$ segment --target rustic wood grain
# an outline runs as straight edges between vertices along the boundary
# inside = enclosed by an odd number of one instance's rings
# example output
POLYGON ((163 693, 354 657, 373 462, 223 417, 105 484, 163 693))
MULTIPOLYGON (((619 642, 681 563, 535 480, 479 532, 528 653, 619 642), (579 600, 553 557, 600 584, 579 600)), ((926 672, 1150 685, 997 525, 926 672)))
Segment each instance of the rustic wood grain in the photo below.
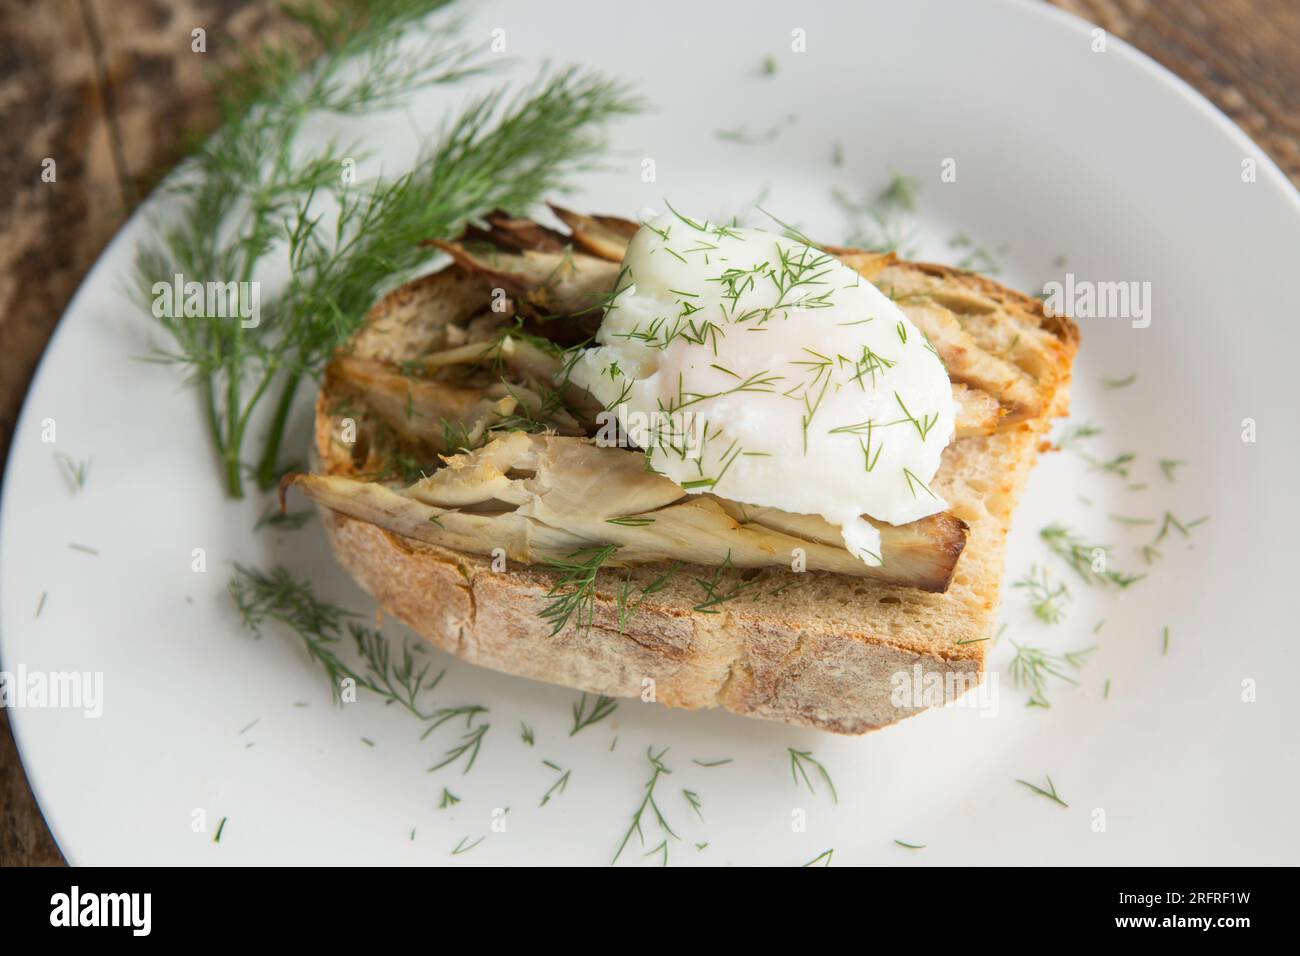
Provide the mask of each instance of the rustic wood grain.
POLYGON ((1213 102, 1254 139, 1296 183, 1300 186, 1300 4, 1294 0, 1195 0, 1152 2, 1145 0, 1054 0, 1055 5, 1074 13, 1124 39, 1177 74, 1213 102))
MULTIPOLYGON (((6 131, 0 163, 0 261, 0 469, 6 458, 23 397, 52 330, 80 281, 137 202, 181 156, 185 145, 217 120, 210 81, 217 63, 238 57, 242 45, 286 28, 271 4, 247 0, 0 0, 0 128, 6 131), (206 53, 193 52, 190 31, 200 27, 206 31, 206 53), (51 184, 41 180, 42 160, 55 159, 56 180, 51 184)), ((63 862, 28 788, 4 715, 0 711, 0 865, 49 865, 63 862)))
MULTIPOLYGON (((180 157, 184 144, 217 121, 210 87, 214 65, 238 55, 241 45, 286 29, 283 18, 258 0, 0 0, 0 128, 6 131, 0 161, 0 307, 0 465, 2 469, 22 399, 49 335, 80 280, 136 203, 180 157), (56 160, 57 181, 41 182, 41 164, 46 157, 56 160), (191 30, 206 30, 206 53, 191 50, 191 30)), ((1292 0, 1052 0, 1145 51, 1203 93, 1257 141, 1296 182, 1300 184, 1300 3, 1292 0)), ((48 865, 63 862, 28 788, 4 715, 0 711, 0 865, 48 865)))

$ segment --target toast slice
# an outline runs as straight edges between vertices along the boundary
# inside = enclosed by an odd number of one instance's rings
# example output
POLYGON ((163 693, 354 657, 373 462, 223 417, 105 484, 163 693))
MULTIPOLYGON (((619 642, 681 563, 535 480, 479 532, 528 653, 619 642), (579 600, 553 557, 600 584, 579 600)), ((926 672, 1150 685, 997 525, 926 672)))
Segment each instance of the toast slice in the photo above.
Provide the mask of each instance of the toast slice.
MULTIPOLYGON (((936 704, 947 703, 981 682, 1003 571, 1004 548, 1013 510, 1053 418, 1067 412, 1071 368, 1080 335, 1069 318, 1046 316, 1039 301, 969 272, 858 250, 825 247, 890 295, 935 345, 964 404, 979 410, 986 427, 965 429, 947 449, 932 487, 951 504, 949 514, 969 527, 966 543, 943 594, 830 571, 764 567, 645 565, 597 570, 583 621, 552 633, 558 571, 543 565, 508 562, 435 543, 437 535, 406 536, 338 510, 322 509, 328 538, 339 561, 388 611, 437 646, 479 666, 610 696, 637 696, 678 708, 724 707, 734 713, 848 734, 881 728, 936 704)), ((429 356, 482 340, 507 318, 543 331, 556 311, 596 321, 634 223, 612 217, 587 217, 556 208, 569 234, 498 214, 446 249, 453 264, 395 290, 375 306, 337 359, 402 371, 423 367, 429 356)), ((316 407, 313 465, 317 475, 382 482, 438 463, 417 461, 381 411, 346 386, 345 376, 327 373, 316 407)))

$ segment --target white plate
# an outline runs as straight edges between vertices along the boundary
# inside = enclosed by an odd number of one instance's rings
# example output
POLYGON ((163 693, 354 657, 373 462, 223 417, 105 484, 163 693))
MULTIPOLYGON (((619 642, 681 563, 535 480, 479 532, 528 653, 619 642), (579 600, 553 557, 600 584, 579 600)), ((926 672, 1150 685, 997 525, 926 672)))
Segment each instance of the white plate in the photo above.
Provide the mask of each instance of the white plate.
MULTIPOLYGON (((559 16, 537 4, 477 4, 468 30, 479 38, 502 26, 522 78, 544 59, 580 62, 637 81, 657 110, 617 127, 614 169, 582 180, 573 206, 625 213, 664 202, 708 214, 741 209, 767 185, 765 207, 832 241, 845 233, 830 187, 871 193, 895 170, 921 179, 917 223, 922 254, 955 262, 946 240, 959 230, 999 252, 1003 279, 1032 291, 1068 269, 1082 279, 1150 282, 1153 322, 1144 330, 1118 319, 1084 320, 1074 416, 1106 428, 1090 445, 1099 457, 1137 451, 1131 480, 1093 470, 1075 452, 1049 456, 1035 472, 1012 535, 1008 582, 1049 557, 1036 531, 1056 519, 1109 544, 1114 565, 1141 567, 1136 549, 1153 531, 1114 524, 1106 515, 1210 517, 1186 542, 1174 531, 1148 578, 1121 595, 1091 590, 1066 576, 1075 597, 1065 623, 1049 628, 1030 617, 1021 591, 1006 594, 1007 637, 1060 650, 1096 645, 1075 687, 1056 685, 1051 710, 1031 709, 1007 677, 1007 640, 992 655, 1001 674, 998 715, 955 706, 864 738, 842 738, 714 713, 684 713, 625 700, 614 716, 570 738, 572 691, 499 675, 449 659, 439 702, 487 704, 492 726, 474 770, 425 771, 457 736, 450 727, 424 743, 403 713, 364 701, 339 712, 293 638, 275 630, 258 642, 241 630, 225 593, 226 562, 285 563, 339 602, 364 611, 373 606, 330 560, 318 525, 279 536, 250 532, 266 499, 230 503, 217 486, 194 397, 169 369, 137 362, 156 330, 119 292, 145 223, 137 216, 104 254, 65 315, 24 408, 3 495, 3 666, 103 672, 103 717, 88 720, 75 710, 21 709, 10 714, 31 782, 60 846, 72 863, 608 863, 648 779, 647 747, 670 747, 660 801, 678 835, 671 862, 802 864, 833 847, 837 863, 1295 863, 1297 770, 1283 665, 1294 655, 1295 544, 1288 537, 1297 464, 1294 371, 1300 348, 1300 287, 1293 281, 1300 242, 1300 200, 1260 149, 1192 91, 1114 38, 1098 53, 1088 26, 1045 6, 1007 3, 886 3, 797 10, 786 2, 723 6, 673 1, 646 13, 593 2, 559 16), (833 774, 840 803, 793 783, 786 748, 811 749, 833 774), (72 496, 54 454, 94 460, 85 490, 72 496), (1064 809, 1013 782, 1049 776, 1070 806, 1064 809), (757 146, 719 140, 717 129, 779 130, 757 146), (542 760, 573 770, 567 792, 538 807, 555 776, 542 760), (1172 485, 1158 472, 1158 458, 1187 459, 1172 485), (1107 391, 1100 379, 1137 372, 1135 385, 1107 391), (208 573, 191 573, 192 548, 207 549, 208 573), (940 164, 957 160, 957 183, 940 183, 940 164), (436 809, 445 785, 462 799, 454 809, 436 809), (57 420, 57 444, 42 443, 42 420, 57 420), (689 810, 682 789, 700 794, 703 821, 689 810), (806 30, 807 53, 791 52, 793 29, 806 30), (655 159, 657 182, 640 179, 645 157, 655 159), (1257 421, 1257 442, 1242 442, 1245 418, 1257 421), (1256 160, 1257 182, 1242 182, 1244 159, 1256 160), (459 841, 483 837, 472 852, 451 856, 459 841), (536 747, 520 740, 521 720, 535 728, 536 747), (195 809, 206 812, 208 832, 193 832, 195 809), (776 75, 756 75, 770 54, 776 75)), ((410 146, 395 133, 382 152, 389 163, 410 146)), ((428 101, 439 111, 463 93, 440 90, 428 101)))

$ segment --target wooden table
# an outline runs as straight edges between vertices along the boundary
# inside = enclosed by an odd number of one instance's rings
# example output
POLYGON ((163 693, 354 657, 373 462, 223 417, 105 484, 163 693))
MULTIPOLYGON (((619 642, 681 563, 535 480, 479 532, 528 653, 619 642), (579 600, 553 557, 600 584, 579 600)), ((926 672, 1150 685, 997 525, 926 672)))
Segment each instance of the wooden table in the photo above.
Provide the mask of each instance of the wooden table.
MULTIPOLYGON (((7 133, 0 161, 0 223, 0 469, 4 463, 23 396, 52 329, 83 276, 139 200, 180 157, 186 136, 209 129, 217 119, 211 98, 211 68, 238 56, 241 42, 286 28, 269 4, 246 0, 0 0, 0 125, 7 133), (201 26, 206 32, 206 53, 191 51, 191 30, 201 26), (40 173, 45 158, 55 159, 56 182, 42 183, 40 173)), ((1052 0, 1149 53, 1215 102, 1300 183, 1300 4, 1290 0, 1052 0)), ((28 788, 4 714, 0 709, 0 865, 51 865, 63 862, 28 788)))

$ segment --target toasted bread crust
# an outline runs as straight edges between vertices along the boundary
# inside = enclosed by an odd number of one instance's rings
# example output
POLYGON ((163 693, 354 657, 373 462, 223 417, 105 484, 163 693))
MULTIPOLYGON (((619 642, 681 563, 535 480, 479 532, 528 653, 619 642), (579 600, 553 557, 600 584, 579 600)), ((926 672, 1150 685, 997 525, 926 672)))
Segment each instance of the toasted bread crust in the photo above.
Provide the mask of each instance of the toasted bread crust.
MULTIPOLYGON (((717 589, 736 598, 705 609, 699 578, 712 576, 712 568, 683 572, 643 601, 635 614, 620 623, 618 595, 627 571, 599 572, 591 628, 567 627, 556 635, 540 615, 555 577, 545 570, 520 565, 494 572, 491 559, 415 541, 341 514, 323 513, 329 541, 341 565, 392 614, 437 646, 468 661, 504 672, 612 696, 648 696, 669 707, 721 707, 738 714, 853 735, 886 726, 939 702, 901 689, 918 672, 941 688, 945 703, 982 680, 1012 511, 1053 417, 1064 413, 1079 331, 1068 319, 1046 317, 1039 301, 969 272, 870 254, 843 257, 870 278, 916 293, 931 322, 947 322, 961 348, 971 352, 976 386, 989 386, 993 368, 1009 380, 1005 391, 995 393, 1008 415, 997 433, 960 439, 948 447, 934 486, 972 530, 949 591, 941 595, 823 572, 729 571, 720 577, 717 589), (1016 340, 1000 353, 995 346, 1010 329, 1016 340)), ((348 350, 358 357, 400 362, 447 343, 442 328, 471 314, 483 285, 457 264, 403 286, 376 305, 348 350)), ((319 472, 353 475, 374 467, 373 451, 339 442, 342 416, 327 382, 317 400, 314 452, 319 472)), ((631 571, 632 586, 644 587, 664 569, 640 568, 631 571)))

